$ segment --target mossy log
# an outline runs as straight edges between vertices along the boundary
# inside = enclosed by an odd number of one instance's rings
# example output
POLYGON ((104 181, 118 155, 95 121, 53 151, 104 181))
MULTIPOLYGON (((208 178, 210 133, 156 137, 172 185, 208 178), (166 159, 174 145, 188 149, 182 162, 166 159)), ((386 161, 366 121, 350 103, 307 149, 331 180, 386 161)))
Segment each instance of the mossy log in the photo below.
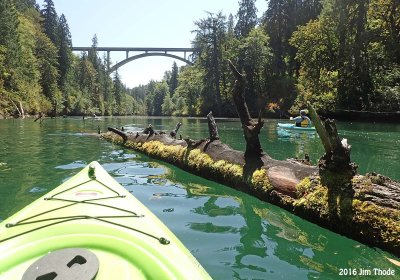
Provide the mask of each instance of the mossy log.
POLYGON ((219 140, 209 141, 209 139, 195 140, 188 139, 182 140, 175 139, 166 134, 154 133, 150 135, 142 132, 131 134, 115 129, 107 133, 102 133, 102 137, 107 140, 143 153, 151 157, 163 160, 190 172, 211 180, 218 182, 253 195, 264 201, 272 203, 315 223, 330 229, 335 232, 342 234, 370 245, 380 247, 400 257, 400 183, 378 174, 357 175, 352 178, 352 188, 354 192, 350 200, 338 192, 330 192, 327 186, 322 185, 318 172, 318 167, 306 165, 293 160, 276 160, 265 154, 260 157, 258 161, 248 161, 244 152, 234 150, 219 140), (341 215, 334 215, 339 208, 347 211, 341 211, 341 215), (331 201, 336 201, 336 205, 331 205, 331 201))

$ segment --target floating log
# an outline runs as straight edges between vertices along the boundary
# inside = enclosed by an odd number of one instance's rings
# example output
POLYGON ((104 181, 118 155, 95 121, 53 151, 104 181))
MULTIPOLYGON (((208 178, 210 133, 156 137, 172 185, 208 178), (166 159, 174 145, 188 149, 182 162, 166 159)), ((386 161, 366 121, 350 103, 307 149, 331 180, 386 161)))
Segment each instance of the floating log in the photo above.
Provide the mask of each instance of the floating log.
POLYGON ((364 176, 356 174, 356 167, 350 160, 350 146, 338 138, 336 127, 333 121, 321 121, 313 108, 308 108, 325 149, 325 154, 320 160, 318 166, 307 165, 295 160, 275 160, 262 151, 258 136, 263 124, 260 116, 256 122, 250 119, 244 97, 244 77, 229 63, 237 78, 234 96, 236 106, 243 127, 246 146, 245 152, 235 150, 220 141, 212 128, 210 132, 210 139, 193 140, 188 138, 183 140, 174 138, 167 134, 162 134, 146 129, 142 133, 130 134, 109 127, 110 132, 102 134, 103 138, 170 163, 190 172, 251 194, 264 201, 272 203, 310 221, 334 231, 372 246, 377 246, 400 257, 400 183, 378 174, 371 173, 364 176))

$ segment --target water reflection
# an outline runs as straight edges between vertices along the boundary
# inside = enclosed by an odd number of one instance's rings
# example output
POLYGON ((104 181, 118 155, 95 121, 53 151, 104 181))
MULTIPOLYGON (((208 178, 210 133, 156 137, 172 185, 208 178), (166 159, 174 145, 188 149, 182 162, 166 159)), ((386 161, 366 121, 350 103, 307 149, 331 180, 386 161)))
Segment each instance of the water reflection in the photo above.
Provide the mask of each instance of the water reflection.
MULTIPOLYGON (((400 274, 398 267, 387 259, 398 259, 382 251, 373 249, 318 227, 274 206, 262 202, 245 194, 207 180, 194 176, 172 166, 151 159, 94 137, 88 136, 100 126, 103 131, 109 126, 121 127, 128 123, 133 127, 142 128, 150 124, 166 130, 173 129, 178 121, 183 123, 181 134, 198 139, 208 136, 206 119, 172 119, 133 118, 119 119, 113 118, 98 122, 76 120, 45 120, 42 125, 18 120, 1 124, 0 150, 0 220, 18 210, 74 174, 84 165, 93 160, 98 160, 111 175, 148 207, 179 237, 211 275, 215 279, 340 279, 338 274, 339 268, 391 268, 396 270, 396 275, 400 274), (15 146, 15 134, 23 144, 15 146)), ((263 148, 275 158, 285 158, 317 151, 315 158, 320 157, 323 149, 318 139, 304 135, 286 137, 279 134, 273 121, 266 121, 266 132, 261 136, 263 148)), ((375 147, 380 152, 390 153, 391 158, 398 159, 399 154, 387 148, 399 131, 390 132, 395 136, 383 140, 384 132, 371 128, 360 139, 351 127, 343 130, 354 148, 366 156, 369 147, 375 147)), ((243 148, 242 131, 236 122, 219 121, 221 139, 238 150, 243 148)), ((397 171, 395 164, 400 160, 393 160, 394 164, 383 166, 397 171)), ((378 160, 370 157, 365 162, 378 160)))
POLYGON ((345 238, 307 222, 285 211, 238 192, 232 191, 227 196, 225 187, 217 184, 207 184, 207 186, 198 183, 196 177, 188 175, 194 182, 186 184, 187 197, 192 196, 202 197, 202 203, 192 208, 191 212, 196 215, 201 215, 203 222, 198 222, 196 217, 191 217, 197 222, 188 222, 189 230, 205 233, 210 236, 206 239, 215 246, 209 254, 214 254, 213 260, 220 260, 228 270, 224 272, 208 263, 209 267, 214 270, 218 279, 266 279, 270 278, 275 279, 338 279, 339 268, 348 267, 388 267, 399 270, 384 257, 389 255, 379 250, 373 251, 368 247, 352 240, 345 238))
POLYGON ((314 139, 318 136, 317 135, 315 131, 301 131, 289 130, 279 127, 277 127, 277 131, 278 139, 282 141, 289 141, 293 143, 297 143, 297 140, 303 140, 314 139))

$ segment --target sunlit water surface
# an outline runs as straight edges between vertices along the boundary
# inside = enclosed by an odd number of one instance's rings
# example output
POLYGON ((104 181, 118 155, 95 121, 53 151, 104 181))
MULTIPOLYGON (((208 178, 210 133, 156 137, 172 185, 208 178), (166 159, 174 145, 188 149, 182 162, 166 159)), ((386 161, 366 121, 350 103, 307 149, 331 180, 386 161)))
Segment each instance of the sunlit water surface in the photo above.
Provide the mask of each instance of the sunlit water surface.
MULTIPOLYGON (((180 120, 183 124, 180 134, 196 139, 207 137, 207 123, 205 119, 156 118, 105 118, 98 120, 74 118, 60 119, 46 119, 40 124, 31 120, 0 120, 0 221, 4 219, 72 176, 93 159, 99 161, 111 175, 157 215, 183 242, 214 279, 346 279, 350 277, 339 275, 355 268, 358 274, 371 271, 371 275, 352 277, 362 279, 399 279, 400 269, 388 259, 400 261, 395 257, 378 249, 369 247, 324 229, 295 216, 279 208, 227 187, 190 174, 174 167, 112 144, 100 139, 95 135, 98 128, 104 131, 110 126, 133 130, 139 130, 151 123, 156 130, 171 131, 180 120), (384 278, 374 275, 374 268, 395 270, 396 276, 384 278)), ((400 180, 400 125, 349 123, 338 123, 340 133, 352 146, 352 160, 358 163, 360 173, 375 171, 400 180)), ((295 157, 303 158, 305 154, 309 154, 314 164, 323 153, 323 147, 315 133, 300 133, 277 129, 277 120, 267 120, 261 134, 263 149, 276 159, 295 157)), ((240 123, 234 120, 216 120, 222 140, 236 149, 243 149, 244 145, 240 123)))

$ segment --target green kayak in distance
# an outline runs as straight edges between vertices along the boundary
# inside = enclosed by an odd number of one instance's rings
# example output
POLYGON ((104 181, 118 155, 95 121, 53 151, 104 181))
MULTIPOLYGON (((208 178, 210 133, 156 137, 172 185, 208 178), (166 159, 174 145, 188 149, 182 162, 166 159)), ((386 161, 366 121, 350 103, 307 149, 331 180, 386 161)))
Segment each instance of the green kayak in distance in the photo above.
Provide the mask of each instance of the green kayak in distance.
POLYGON ((76 279, 85 280, 94 279, 98 280, 123 279, 212 279, 189 251, 167 227, 147 208, 108 174, 98 162, 92 162, 77 174, 56 188, 7 219, 0 224, 0 280, 17 279, 76 279))
POLYGON ((278 123, 278 128, 286 129, 288 130, 305 131, 315 131, 315 127, 299 127, 292 123, 278 123))

